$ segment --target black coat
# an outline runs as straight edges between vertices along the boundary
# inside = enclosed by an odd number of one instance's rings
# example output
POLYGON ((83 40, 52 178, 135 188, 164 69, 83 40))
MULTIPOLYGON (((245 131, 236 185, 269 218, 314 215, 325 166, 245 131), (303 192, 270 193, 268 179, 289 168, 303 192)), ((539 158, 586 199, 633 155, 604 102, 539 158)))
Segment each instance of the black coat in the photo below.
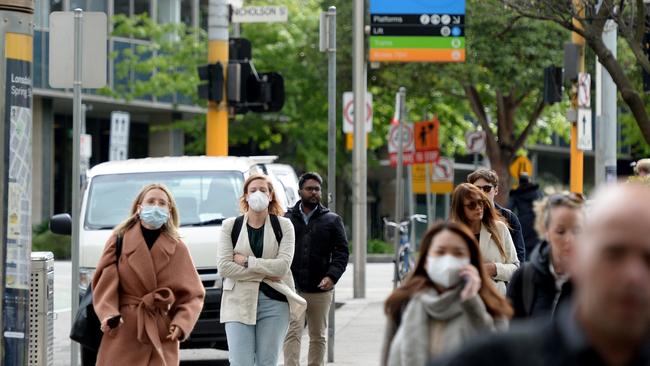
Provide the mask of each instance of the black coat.
POLYGON ((553 315, 560 304, 567 302, 570 299, 572 291, 572 285, 570 281, 565 282, 559 291, 557 291, 554 277, 550 270, 550 266, 551 247, 547 242, 543 241, 535 249, 531 255, 530 261, 521 265, 519 269, 514 273, 508 286, 507 296, 512 302, 515 313, 514 317, 519 318, 545 316, 553 315), (527 309, 525 298, 526 292, 532 290, 532 302, 529 309, 527 309), (525 271, 533 271, 529 278, 531 283, 527 283, 525 271), (531 290, 527 287, 532 286, 531 290))
MULTIPOLYGON (((531 366, 606 366, 605 362, 593 347, 574 317, 569 306, 563 306, 560 310, 557 317, 552 320, 542 320, 530 321, 513 327, 509 332, 501 334, 491 334, 487 337, 480 337, 455 353, 429 362, 428 366, 518 366, 522 365, 531 366)), ((650 341, 646 341, 637 352, 636 356, 627 366, 639 366, 650 365, 650 341)))
POLYGON ((521 225, 517 216, 511 211, 495 203, 495 207, 498 211, 500 215, 504 217, 508 221, 509 231, 515 247, 519 261, 522 263, 526 260, 526 248, 521 229, 521 225))
POLYGON ((303 292, 324 292, 317 286, 325 276, 330 277, 335 284, 342 275, 346 268, 349 256, 348 242, 341 217, 320 205, 316 208, 307 226, 304 222, 300 208, 300 201, 284 215, 293 222, 295 233, 295 252, 291 268, 297 289, 303 292))
POLYGON ((511 191, 508 206, 517 216, 520 220, 522 233, 526 248, 527 253, 531 253, 539 241, 538 235, 534 227, 535 219, 535 215, 533 205, 534 201, 541 199, 542 195, 537 184, 530 184, 513 190, 511 191))

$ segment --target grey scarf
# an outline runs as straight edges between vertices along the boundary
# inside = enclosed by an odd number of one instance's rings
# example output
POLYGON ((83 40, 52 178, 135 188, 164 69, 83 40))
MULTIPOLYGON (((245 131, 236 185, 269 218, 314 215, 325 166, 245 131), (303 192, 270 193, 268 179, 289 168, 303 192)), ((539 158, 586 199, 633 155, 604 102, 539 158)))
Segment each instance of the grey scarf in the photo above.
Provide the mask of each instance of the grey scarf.
POLYGON ((404 312, 399 330, 392 342, 388 365, 420 366, 425 365, 429 357, 429 319, 445 321, 458 317, 462 312, 460 294, 462 285, 440 294, 433 289, 415 295, 409 302, 404 312))

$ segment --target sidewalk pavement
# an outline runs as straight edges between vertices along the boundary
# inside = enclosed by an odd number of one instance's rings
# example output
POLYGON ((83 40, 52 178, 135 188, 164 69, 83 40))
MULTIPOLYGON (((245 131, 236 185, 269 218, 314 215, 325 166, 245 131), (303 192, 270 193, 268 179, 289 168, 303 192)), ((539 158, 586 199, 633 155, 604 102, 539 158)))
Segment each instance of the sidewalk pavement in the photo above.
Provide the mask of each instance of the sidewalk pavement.
MULTIPOLYGON (((351 262, 336 287, 335 302, 344 304, 336 310, 334 362, 327 365, 373 366, 379 365, 386 321, 383 310, 384 301, 392 290, 393 267, 392 263, 370 263, 366 265, 366 289, 364 298, 355 299, 353 292, 354 267, 351 262)), ((305 330, 301 347, 301 365, 307 365, 308 338, 305 330)))

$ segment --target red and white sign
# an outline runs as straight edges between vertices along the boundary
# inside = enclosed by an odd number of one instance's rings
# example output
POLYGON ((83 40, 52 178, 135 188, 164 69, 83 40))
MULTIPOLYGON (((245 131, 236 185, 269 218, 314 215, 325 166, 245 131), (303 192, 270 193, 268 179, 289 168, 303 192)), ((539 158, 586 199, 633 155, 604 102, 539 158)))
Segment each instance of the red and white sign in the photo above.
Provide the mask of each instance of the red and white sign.
POLYGON ((442 181, 453 182, 454 178, 454 160, 447 157, 439 157, 438 162, 434 165, 432 181, 442 181))
MULTIPOLYGON (((403 153, 403 165, 410 165, 427 163, 436 162, 439 158, 439 151, 435 150, 430 151, 412 152, 407 152, 403 153)), ((391 167, 397 166, 397 153, 389 153, 391 167)))
POLYGON ((579 108, 590 108, 591 106, 590 100, 591 82, 591 77, 589 73, 579 73, 578 84, 578 104, 579 108))
POLYGON ((465 137, 466 141, 467 152, 471 154, 476 154, 484 152, 486 147, 486 135, 484 131, 471 131, 466 133, 465 137))
MULTIPOLYGON (((343 133, 354 133, 354 103, 353 92, 344 92, 343 95, 343 133)), ((365 122, 366 134, 372 131, 373 112, 372 99, 372 93, 366 93, 365 104, 366 102, 366 118, 365 122)))

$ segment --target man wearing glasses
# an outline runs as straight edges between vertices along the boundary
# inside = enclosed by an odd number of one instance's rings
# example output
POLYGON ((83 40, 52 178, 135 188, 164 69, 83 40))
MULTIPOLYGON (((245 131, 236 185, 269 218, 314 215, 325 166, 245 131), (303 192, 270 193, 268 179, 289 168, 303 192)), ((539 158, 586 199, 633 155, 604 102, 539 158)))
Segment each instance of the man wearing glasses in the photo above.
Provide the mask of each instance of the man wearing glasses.
POLYGON ((472 184, 483 190, 488 197, 490 201, 498 211, 500 215, 506 219, 508 224, 510 233, 513 240, 519 261, 522 263, 526 260, 526 251, 525 243, 523 238, 521 225, 519 220, 513 212, 501 206, 494 202, 494 198, 498 193, 498 177, 495 171, 483 168, 480 168, 469 174, 467 178, 468 183, 472 184))
POLYGON ((302 175, 299 180, 299 195, 301 200, 284 215, 293 222, 295 233, 295 252, 291 268, 297 291, 307 302, 307 310, 300 319, 292 320, 284 343, 284 366, 299 365, 301 337, 306 318, 309 336, 308 366, 324 365, 325 360, 327 322, 332 296, 332 289, 345 270, 348 262, 349 252, 345 231, 341 217, 321 205, 321 192, 322 178, 316 173, 310 172, 302 175))

